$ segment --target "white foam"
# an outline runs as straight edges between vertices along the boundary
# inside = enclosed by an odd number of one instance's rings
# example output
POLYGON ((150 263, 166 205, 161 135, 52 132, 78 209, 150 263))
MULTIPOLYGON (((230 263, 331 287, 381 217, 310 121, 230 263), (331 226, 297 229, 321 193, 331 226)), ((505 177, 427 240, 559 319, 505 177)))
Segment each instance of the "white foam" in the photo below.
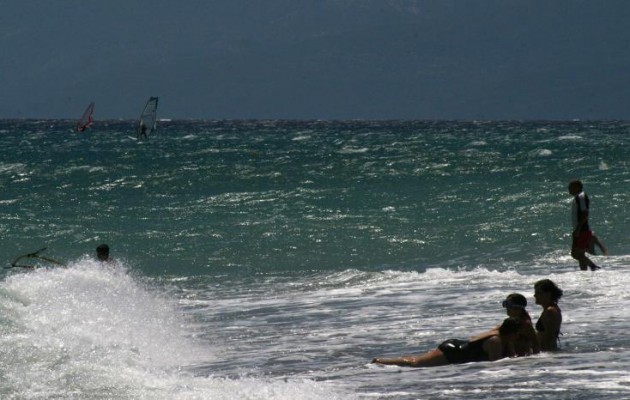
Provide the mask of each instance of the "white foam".
POLYGON ((229 379, 212 375, 197 376, 190 372, 197 365, 216 361, 215 350, 210 343, 194 339, 190 332, 191 323, 180 310, 175 300, 165 296, 164 292, 129 273, 122 263, 107 265, 84 259, 71 264, 68 268, 42 269, 7 277, 0 287, 0 309, 3 315, 0 326, 0 358, 3 362, 3 379, 0 385, 0 393, 10 393, 21 398, 49 398, 53 397, 169 399, 224 398, 278 399, 295 398, 319 399, 334 398, 336 392, 328 385, 305 380, 243 379, 229 379))

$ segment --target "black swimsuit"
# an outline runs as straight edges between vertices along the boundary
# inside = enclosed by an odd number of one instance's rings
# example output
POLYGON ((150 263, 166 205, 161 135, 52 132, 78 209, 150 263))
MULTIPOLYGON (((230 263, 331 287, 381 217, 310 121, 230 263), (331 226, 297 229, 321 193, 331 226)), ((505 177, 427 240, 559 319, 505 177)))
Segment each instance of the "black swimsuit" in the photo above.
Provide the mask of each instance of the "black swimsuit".
POLYGON ((458 364, 463 363, 483 361, 487 361, 489 360, 488 356, 483 349, 483 345, 491 336, 471 342, 457 339, 449 339, 439 345, 438 348, 445 356, 450 363, 458 364))
MULTIPOLYGON (((545 328, 541 320, 541 318, 539 318, 535 326, 537 332, 544 332, 545 328)), ((556 340, 559 341, 561 341, 560 340, 559 336, 563 334, 562 333, 558 331, 557 333, 556 331, 556 340)), ((558 311, 560 311, 559 308, 558 311)), ((542 318, 542 313, 541 316, 542 318)))

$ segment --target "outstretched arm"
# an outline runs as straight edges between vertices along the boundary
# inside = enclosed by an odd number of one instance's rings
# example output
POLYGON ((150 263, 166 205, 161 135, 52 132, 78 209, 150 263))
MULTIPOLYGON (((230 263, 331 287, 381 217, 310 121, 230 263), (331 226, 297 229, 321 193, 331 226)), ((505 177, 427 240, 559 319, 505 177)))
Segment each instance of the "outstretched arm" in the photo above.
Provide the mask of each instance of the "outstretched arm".
POLYGON ((469 341, 475 341, 491 336, 495 336, 499 334, 499 326, 497 326, 487 331, 469 338, 469 341))

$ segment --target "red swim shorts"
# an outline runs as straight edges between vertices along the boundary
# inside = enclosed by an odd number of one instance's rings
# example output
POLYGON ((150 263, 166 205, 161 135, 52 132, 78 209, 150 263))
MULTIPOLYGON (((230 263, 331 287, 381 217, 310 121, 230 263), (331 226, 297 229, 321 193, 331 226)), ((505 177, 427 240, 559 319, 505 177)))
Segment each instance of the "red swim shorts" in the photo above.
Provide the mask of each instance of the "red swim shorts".
POLYGON ((573 237, 573 247, 582 250, 586 251, 590 249, 590 243, 593 236, 593 234, 591 230, 586 230, 588 231, 581 231, 579 237, 573 237))

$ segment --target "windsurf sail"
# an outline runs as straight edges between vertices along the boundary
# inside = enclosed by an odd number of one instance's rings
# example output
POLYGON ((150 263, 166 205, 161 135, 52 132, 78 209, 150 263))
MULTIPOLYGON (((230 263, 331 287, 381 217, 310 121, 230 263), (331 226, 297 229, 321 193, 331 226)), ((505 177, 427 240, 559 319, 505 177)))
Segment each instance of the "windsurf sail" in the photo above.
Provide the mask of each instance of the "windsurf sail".
POLYGON ((81 118, 77 123, 76 128, 77 131, 82 132, 84 131, 92 125, 93 121, 92 115, 94 111, 95 103, 91 102, 86 109, 81 118))
POLYGON ((147 137, 152 131, 156 130, 157 116, 158 97, 150 97, 145 106, 141 114, 138 122, 137 133, 137 137, 147 137))
POLYGON ((44 256, 39 254, 46 250, 46 248, 42 248, 37 251, 19 256, 15 259, 13 261, 10 266, 5 267, 5 269, 18 268, 34 269, 38 266, 32 264, 34 262, 30 262, 27 264, 22 264, 18 262, 25 259, 33 261, 35 259, 42 260, 49 264, 58 265, 63 266, 63 264, 49 257, 44 256))

